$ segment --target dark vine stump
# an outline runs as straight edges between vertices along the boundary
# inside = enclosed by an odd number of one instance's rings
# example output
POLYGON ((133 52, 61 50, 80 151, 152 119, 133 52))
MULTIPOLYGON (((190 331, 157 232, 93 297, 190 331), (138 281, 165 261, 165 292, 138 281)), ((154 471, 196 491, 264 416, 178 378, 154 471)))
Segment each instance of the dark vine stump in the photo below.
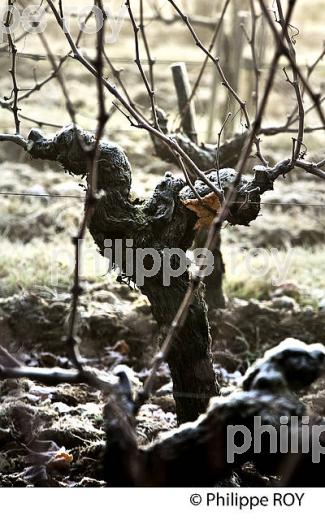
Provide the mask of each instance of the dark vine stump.
MULTIPOLYGON (((129 279, 138 282, 134 274, 128 275, 126 250, 129 246, 127 240, 132 240, 132 255, 135 260, 138 249, 143 248, 153 249, 163 260, 166 248, 177 248, 185 253, 192 245, 200 217, 197 211, 199 201, 192 200, 193 194, 182 179, 174 178, 169 172, 158 185, 151 197, 144 201, 131 199, 131 167, 123 150, 114 143, 100 141, 97 178, 97 198, 89 224, 89 230, 102 255, 106 255, 107 240, 111 241, 111 259, 129 279), (122 255, 118 255, 115 246, 115 240, 122 241, 122 255)), ((196 293, 187 318, 173 344, 167 360, 171 370, 178 421, 183 422, 195 419, 206 410, 210 397, 218 393, 211 357, 209 327, 206 305, 200 288, 196 293)), ((69 125, 48 140, 37 130, 30 131, 28 149, 32 157, 57 161, 69 172, 83 177, 88 175, 91 155, 89 151, 95 146, 95 136, 69 125)), ((145 277, 139 288, 150 300, 153 315, 164 334, 172 322, 189 285, 189 272, 185 272, 179 276, 171 278, 170 285, 165 285, 162 267, 155 275, 145 277)), ((259 214, 260 184, 256 187, 256 179, 250 182, 244 178, 239 185, 236 203, 231 209, 228 220, 233 224, 247 224, 259 214)), ((230 169, 220 170, 220 181, 225 193, 237 173, 230 169)), ((215 193, 205 193, 206 185, 196 181, 196 188, 214 209, 220 202, 214 199, 215 193)), ((143 260, 145 270, 151 268, 152 259, 149 254, 143 260)), ((179 267, 179 258, 173 255, 171 261, 174 270, 179 267)), ((209 181, 217 183, 216 175, 214 171, 209 176, 209 181)))

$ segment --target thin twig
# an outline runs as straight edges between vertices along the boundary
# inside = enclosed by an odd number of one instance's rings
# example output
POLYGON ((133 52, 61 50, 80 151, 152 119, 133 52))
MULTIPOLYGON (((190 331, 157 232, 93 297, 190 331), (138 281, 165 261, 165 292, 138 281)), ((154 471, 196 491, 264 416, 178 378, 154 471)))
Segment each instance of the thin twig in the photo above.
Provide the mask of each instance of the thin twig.
POLYGON ((244 25, 241 26, 244 34, 250 47, 251 51, 253 67, 254 74, 255 80, 255 86, 253 95, 255 107, 255 116, 258 110, 259 100, 259 91, 261 71, 259 67, 257 56, 256 47, 257 21, 259 17, 256 13, 254 2, 254 0, 250 0, 251 22, 251 34, 249 35, 244 25))
MULTIPOLYGON (((82 293, 82 288, 80 282, 80 272, 82 248, 81 248, 86 230, 89 222, 96 202, 98 161, 99 159, 99 143, 102 137, 108 118, 105 105, 105 99, 102 80, 101 79, 103 75, 103 53, 105 29, 105 20, 102 27, 97 34, 97 45, 96 70, 98 101, 98 122, 94 147, 89 152, 89 171, 87 192, 83 218, 80 224, 77 235, 73 238, 73 242, 75 249, 74 283, 72 289, 72 298, 69 322, 69 330, 67 339, 67 343, 74 355, 74 361, 79 370, 83 371, 83 365, 78 346, 78 339, 76 335, 77 317, 77 310, 79 301, 79 297, 82 293)), ((103 12, 103 6, 101 0, 97 0, 97 5, 103 12)))
MULTIPOLYGON (((297 73, 298 77, 315 106, 322 124, 325 126, 325 116, 321 107, 320 100, 321 97, 319 93, 315 93, 310 85, 308 81, 301 71, 300 67, 296 64, 291 55, 289 50, 286 46, 284 42, 282 36, 282 32, 280 35, 278 32, 270 14, 263 0, 258 0, 264 15, 272 31, 273 35, 277 45, 281 50, 281 54, 285 56, 288 60, 293 70, 297 73)), ((291 3, 296 0, 289 0, 289 8, 291 3)))
POLYGON ((225 119, 222 124, 217 136, 217 146, 216 159, 216 163, 218 179, 219 189, 221 189, 220 178, 219 179, 220 161, 220 153, 221 139, 223 131, 228 121, 232 115, 231 111, 226 115, 225 119))
POLYGON ((151 89, 154 93, 155 90, 155 86, 154 71, 155 60, 152 58, 149 44, 148 39, 146 33, 144 21, 144 9, 143 0, 139 0, 140 2, 140 18, 139 27, 146 52, 149 69, 149 73, 150 85, 151 89))
POLYGON ((8 11, 6 19, 5 24, 4 24, 7 29, 7 35, 9 47, 12 57, 11 67, 9 71, 12 77, 13 91, 13 101, 11 109, 13 113, 14 117, 16 133, 18 136, 20 133, 20 124, 18 102, 19 91, 16 74, 17 70, 17 48, 14 42, 10 27, 12 19, 12 12, 9 10, 14 6, 15 0, 8 0, 8 11))
MULTIPOLYGON (((149 97, 154 123, 154 127, 159 130, 159 125, 157 112, 155 102, 155 97, 153 77, 151 79, 151 85, 149 82, 145 72, 143 68, 140 56, 139 38, 138 36, 141 29, 136 23, 131 6, 130 1, 126 0, 125 4, 128 10, 129 16, 132 26, 134 34, 135 50, 135 62, 137 66, 141 76, 149 97)), ((149 51, 149 59, 150 57, 149 65, 152 74, 152 67, 151 62, 150 51, 147 50, 147 55, 149 51)), ((149 49, 148 44, 146 39, 146 49, 149 49)))
MULTIPOLYGON (((214 47, 225 17, 228 6, 229 6, 230 0, 225 0, 223 8, 221 12, 220 17, 216 23, 215 29, 210 43, 207 50, 211 53, 214 47)), ((208 63, 209 63, 209 57, 210 56, 206 55, 201 67, 200 71, 195 82, 193 86, 192 91, 189 97, 187 107, 184 107, 184 112, 190 104, 194 97, 198 89, 202 79, 208 63)))
POLYGON ((276 0, 277 10, 278 10, 279 22, 282 28, 285 32, 285 39, 287 42, 292 63, 296 66, 293 69, 293 81, 289 78, 285 68, 283 69, 285 73, 287 80, 293 87, 296 95, 298 111, 298 130, 296 142, 293 153, 293 162, 299 158, 301 148, 303 143, 304 131, 304 125, 305 117, 303 101, 299 78, 298 76, 297 67, 296 54, 292 40, 289 35, 288 28, 284 28, 284 17, 282 7, 280 0, 276 0))

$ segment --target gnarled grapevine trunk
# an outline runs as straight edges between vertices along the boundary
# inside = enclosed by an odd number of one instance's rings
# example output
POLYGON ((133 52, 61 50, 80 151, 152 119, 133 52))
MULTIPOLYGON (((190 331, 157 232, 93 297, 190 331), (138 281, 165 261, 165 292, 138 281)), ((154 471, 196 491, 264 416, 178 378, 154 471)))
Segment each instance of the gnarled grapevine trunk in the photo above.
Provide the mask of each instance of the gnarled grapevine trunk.
MULTIPOLYGON (((118 146, 102 142, 100 148, 100 157, 98 171, 98 198, 89 225, 90 231, 102 255, 107 255, 107 240, 111 241, 110 255, 123 274, 127 272, 126 255, 127 240, 132 240, 134 266, 136 262, 136 251, 140 248, 153 248, 162 257, 164 248, 179 248, 184 252, 191 246, 194 236, 195 216, 178 201, 178 194, 185 184, 182 180, 167 176, 157 187, 149 201, 131 203, 129 196, 131 181, 131 168, 125 154, 118 146), (116 247, 117 240, 122 241, 122 257, 118 258, 116 247)), ((210 354, 210 337, 206 306, 202 293, 198 292, 193 300, 188 317, 175 341, 167 360, 171 370, 178 421, 183 422, 196 419, 198 415, 206 410, 210 397, 217 394, 217 387, 210 354)), ((80 143, 91 144, 94 139, 90 134, 80 131, 78 140, 73 127, 67 127, 50 140, 46 139, 38 132, 32 132, 30 136, 31 142, 30 152, 35 157, 57 160, 69 171, 77 175, 87 174, 87 162, 80 143)), ((189 275, 187 271, 180 276, 171 278, 169 286, 164 285, 162 266, 158 273, 144 278, 144 284, 138 288, 148 297, 152 307, 152 312, 163 334, 167 331, 186 292, 189 282, 189 275)), ((144 258, 144 267, 150 269, 151 257, 144 258)), ((137 278, 134 274, 129 276, 136 284, 137 278)), ((172 267, 177 269, 179 259, 175 258, 176 264, 172 267)))
MULTIPOLYGON (((176 405, 177 418, 180 423, 196 419, 200 413, 206 410, 210 397, 217 394, 216 382, 210 355, 210 339, 207 309, 202 293, 198 291, 190 307, 187 318, 180 332, 175 340, 167 359, 170 367, 173 383, 173 389, 176 405)), ((170 287, 163 287, 160 273, 155 278, 147 279, 141 291, 148 297, 151 304, 153 314, 162 331, 166 331, 172 322, 184 298, 189 282, 187 273, 172 281, 170 287)))
MULTIPOLYGON (((137 252, 144 248, 152 249, 162 262, 158 272, 145 276, 139 288, 148 298, 152 306, 153 315, 164 334, 171 324, 187 290, 189 283, 189 272, 172 277, 169 285, 164 282, 164 261, 165 249, 178 248, 185 253, 193 241, 198 219, 197 213, 188 210, 179 194, 184 191, 185 182, 169 174, 158 184, 151 197, 146 201, 131 201, 130 195, 131 181, 131 168, 125 153, 116 144, 100 141, 98 150, 97 195, 89 224, 89 230, 99 248, 100 254, 107 255, 107 249, 112 260, 122 272, 137 284, 137 272, 129 272, 130 252, 133 264, 137 269, 137 252), (115 248, 118 239, 120 248, 115 248)), ((183 422, 195 419, 201 413, 205 411, 210 398, 218 392, 210 354, 210 339, 206 305, 200 288, 195 295, 186 320, 173 344, 167 360, 171 370, 178 421, 183 422)), ((33 157, 58 161, 67 170, 76 175, 87 176, 89 169, 89 149, 96 143, 93 135, 70 126, 64 128, 51 139, 47 139, 38 131, 31 131, 28 148, 33 157)), ((228 216, 232 223, 247 223, 258 215, 259 207, 259 190, 254 190, 254 183, 243 180, 238 188, 238 199, 228 216), (247 198, 247 189, 251 195, 247 198)), ((234 170, 224 170, 221 176, 226 191, 234 176, 234 170)), ((142 258, 144 269, 151 270, 152 259, 149 253, 142 258)), ((171 264, 174 271, 180 266, 180 258, 173 254, 171 264)))

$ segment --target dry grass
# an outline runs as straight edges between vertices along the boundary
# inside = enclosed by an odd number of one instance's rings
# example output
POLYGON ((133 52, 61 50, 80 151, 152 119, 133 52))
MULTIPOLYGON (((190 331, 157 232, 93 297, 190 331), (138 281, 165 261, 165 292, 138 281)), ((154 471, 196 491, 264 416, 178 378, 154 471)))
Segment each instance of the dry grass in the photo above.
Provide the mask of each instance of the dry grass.
POLYGON ((284 250, 278 250, 273 253, 269 250, 260 251, 256 256, 249 251, 238 250, 226 246, 223 250, 226 267, 225 289, 229 297, 266 299, 270 297, 277 287, 289 282, 297 286, 300 303, 316 305, 318 300, 325 297, 325 282, 323 272, 323 267, 325 260, 325 249, 323 245, 316 248, 307 249, 302 247, 297 247, 284 250))

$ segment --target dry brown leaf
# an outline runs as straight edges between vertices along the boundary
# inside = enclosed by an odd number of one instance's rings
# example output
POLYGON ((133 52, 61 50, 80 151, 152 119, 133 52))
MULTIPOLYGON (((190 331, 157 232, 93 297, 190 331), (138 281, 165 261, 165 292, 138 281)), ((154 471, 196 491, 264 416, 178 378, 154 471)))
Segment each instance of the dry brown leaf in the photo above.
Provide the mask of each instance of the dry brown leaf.
POLYGON ((199 229, 203 227, 209 227, 215 217, 219 212, 221 207, 221 203, 219 197, 214 192, 202 197, 202 201, 198 199, 188 199, 181 201, 187 208, 196 213, 198 217, 198 221, 196 222, 195 229, 199 229), (203 206, 202 202, 205 204, 203 206))

